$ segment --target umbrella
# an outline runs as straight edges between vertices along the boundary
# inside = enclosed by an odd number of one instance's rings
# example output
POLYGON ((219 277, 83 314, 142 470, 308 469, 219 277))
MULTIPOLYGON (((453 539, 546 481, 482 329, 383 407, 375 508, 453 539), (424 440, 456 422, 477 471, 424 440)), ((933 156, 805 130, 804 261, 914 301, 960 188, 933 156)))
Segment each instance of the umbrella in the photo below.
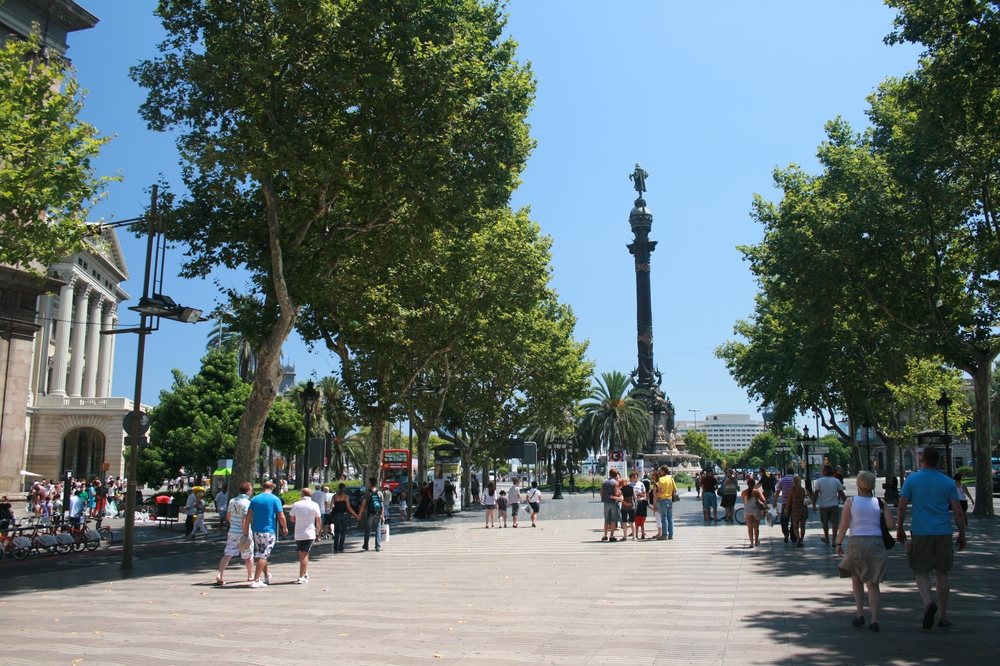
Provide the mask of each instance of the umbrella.
POLYGON ((216 470, 213 474, 213 476, 220 476, 218 475, 226 476, 231 474, 232 470, 229 468, 221 468, 216 470))

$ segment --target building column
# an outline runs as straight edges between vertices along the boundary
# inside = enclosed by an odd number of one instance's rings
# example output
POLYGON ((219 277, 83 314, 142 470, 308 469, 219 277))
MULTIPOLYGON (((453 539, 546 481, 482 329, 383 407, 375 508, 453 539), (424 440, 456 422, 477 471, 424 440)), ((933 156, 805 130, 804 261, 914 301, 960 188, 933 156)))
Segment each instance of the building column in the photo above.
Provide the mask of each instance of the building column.
POLYGON ((91 300, 88 314, 86 348, 85 363, 82 392, 82 397, 94 397, 96 393, 96 385, 99 366, 99 357, 101 321, 101 312, 104 299, 98 292, 91 300))
MULTIPOLYGON (((100 335, 99 359, 96 392, 95 396, 101 398, 110 396, 110 389, 112 366, 112 351, 113 335, 100 335)), ((114 330, 117 324, 116 305, 112 302, 107 302, 104 310, 101 327, 102 331, 114 330)))
POLYGON ((75 276, 68 283, 60 289, 60 297, 56 324, 56 342, 51 386, 48 391, 49 394, 66 396, 67 372, 67 365, 69 358, 69 345, 72 314, 72 306, 75 276))
POLYGON ((45 379, 48 362, 48 349, 51 336, 52 316, 52 297, 48 295, 38 297, 37 316, 36 321, 41 328, 34 341, 32 365, 32 373, 29 388, 29 406, 34 404, 34 396, 40 395, 46 390, 45 379))
POLYGON ((82 386, 85 342, 87 325, 87 313, 89 296, 91 289, 90 285, 82 284, 75 294, 75 301, 69 377, 67 385, 67 394, 73 397, 80 397, 82 386))

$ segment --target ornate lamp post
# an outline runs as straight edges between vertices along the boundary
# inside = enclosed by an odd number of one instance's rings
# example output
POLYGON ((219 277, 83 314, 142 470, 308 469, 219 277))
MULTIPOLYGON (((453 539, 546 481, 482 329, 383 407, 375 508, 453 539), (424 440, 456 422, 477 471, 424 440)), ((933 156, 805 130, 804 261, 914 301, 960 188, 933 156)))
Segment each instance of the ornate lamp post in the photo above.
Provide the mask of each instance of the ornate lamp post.
POLYGON ((309 452, 309 448, 311 437, 311 415, 319 396, 313 381, 309 379, 300 396, 305 414, 305 447, 297 472, 299 476, 297 480, 296 486, 300 489, 308 487, 309 463, 308 464, 309 452))
POLYGON ((553 492, 552 499, 563 499, 562 492, 562 464, 563 454, 567 448, 566 441, 557 439, 550 442, 550 447, 555 453, 555 478, 553 486, 553 492))
POLYGON ((953 462, 951 452, 951 437, 948 431, 948 410, 953 402, 943 390, 941 396, 935 403, 942 408, 944 423, 944 436, 943 436, 946 452, 946 471, 950 477, 953 473, 952 468, 953 462))
POLYGON ((803 451, 805 467, 805 486, 808 492, 812 492, 812 488, 809 461, 809 451, 810 445, 814 444, 818 439, 814 436, 809 436, 809 429, 807 424, 803 428, 803 436, 796 439, 803 446, 803 451))
POLYGON ((870 442, 870 430, 872 426, 871 422, 865 421, 862 425, 865 429, 865 440, 867 452, 867 459, 865 467, 865 471, 872 471, 872 460, 870 442))

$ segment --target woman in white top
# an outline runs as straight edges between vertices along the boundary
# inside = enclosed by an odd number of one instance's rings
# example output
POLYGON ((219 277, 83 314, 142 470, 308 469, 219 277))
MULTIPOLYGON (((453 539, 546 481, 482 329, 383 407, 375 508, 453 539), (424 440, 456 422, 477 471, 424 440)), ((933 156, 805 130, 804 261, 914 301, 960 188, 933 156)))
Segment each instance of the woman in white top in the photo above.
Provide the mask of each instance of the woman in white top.
POLYGON ((496 505, 496 487, 495 482, 491 480, 488 484, 487 488, 482 497, 482 503, 485 508, 485 514, 486 528, 495 527, 494 518, 494 513, 496 505))
POLYGON ((857 612, 857 617, 851 622, 854 627, 862 627, 866 623, 863 615, 864 587, 867 584, 871 616, 870 630, 877 632, 880 628, 877 621, 880 602, 879 583, 885 580, 888 558, 882 535, 882 521, 891 533, 895 528, 895 519, 890 509, 872 494, 877 479, 873 473, 864 471, 857 476, 858 496, 847 499, 844 505, 839 531, 836 539, 837 555, 844 557, 838 567, 841 578, 851 577, 857 612), (848 526, 851 533, 847 553, 843 554, 842 545, 848 526))

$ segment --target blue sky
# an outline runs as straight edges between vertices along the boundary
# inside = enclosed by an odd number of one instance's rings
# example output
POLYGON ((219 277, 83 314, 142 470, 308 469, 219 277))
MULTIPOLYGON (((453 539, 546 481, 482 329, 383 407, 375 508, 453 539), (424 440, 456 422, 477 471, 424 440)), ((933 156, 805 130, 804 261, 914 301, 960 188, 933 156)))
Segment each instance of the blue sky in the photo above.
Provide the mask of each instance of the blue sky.
MULTIPOLYGON (((859 128, 864 126, 865 98, 885 76, 899 76, 914 68, 919 52, 913 46, 885 46, 881 40, 891 30, 893 12, 876 0, 732 3, 513 0, 507 32, 519 42, 519 58, 532 63, 539 89, 530 121, 537 145, 512 204, 531 207, 532 216, 553 239, 554 286, 579 317, 577 337, 590 339, 590 354, 599 371, 631 371, 636 364, 634 268, 625 245, 632 239, 627 220, 635 194, 627 177, 637 161, 649 172, 646 199, 654 217, 651 238, 660 242, 651 259, 655 358, 679 419, 712 413, 744 413, 757 411, 711 351, 733 335, 733 323, 752 313, 755 285, 735 246, 757 242, 762 232, 748 215, 754 192, 773 199, 772 170, 794 162, 814 170, 824 123, 840 114, 859 128)), ((153 55, 163 33, 152 13, 153 0, 78 0, 102 20, 95 29, 70 35, 70 55, 89 94, 82 116, 106 134, 117 134, 96 164, 102 174, 121 171, 125 182, 114 184, 94 215, 123 219, 140 214, 148 196, 144 191, 162 172, 168 181, 179 182, 178 160, 171 136, 148 131, 136 112, 145 95, 127 76, 128 66, 153 55)), ((155 403, 160 390, 170 386, 172 367, 193 375, 198 369, 209 326, 166 323, 148 340, 142 402, 155 403)), ((181 280, 168 274, 164 291, 183 304, 211 310, 219 295, 213 280, 181 280)), ((296 336, 286 344, 285 355, 296 364, 299 378, 329 374, 337 365, 323 349, 311 354, 296 336)), ((136 336, 123 335, 118 340, 113 394, 133 395, 136 336)), ((140 292, 144 245, 122 235, 133 279, 124 286, 136 297, 140 292)), ((241 286, 239 274, 221 273, 214 277, 226 286, 241 286)), ((181 250, 173 250, 167 261, 179 266, 181 250)), ((126 310, 121 325, 134 323, 126 310)))

